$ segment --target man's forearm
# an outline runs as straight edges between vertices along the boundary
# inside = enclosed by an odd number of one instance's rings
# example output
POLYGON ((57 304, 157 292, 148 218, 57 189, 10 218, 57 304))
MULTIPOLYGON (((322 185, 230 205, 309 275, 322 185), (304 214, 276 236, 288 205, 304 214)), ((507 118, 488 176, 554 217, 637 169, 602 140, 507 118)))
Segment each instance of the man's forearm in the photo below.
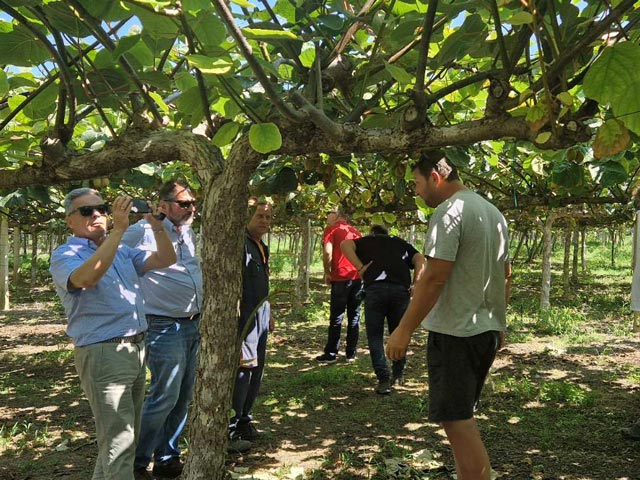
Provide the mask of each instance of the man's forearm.
POLYGON ((113 229, 110 234, 97 249, 95 253, 73 272, 69 278, 72 285, 77 288, 90 288, 96 285, 102 278, 113 262, 118 249, 119 244, 124 231, 113 229))

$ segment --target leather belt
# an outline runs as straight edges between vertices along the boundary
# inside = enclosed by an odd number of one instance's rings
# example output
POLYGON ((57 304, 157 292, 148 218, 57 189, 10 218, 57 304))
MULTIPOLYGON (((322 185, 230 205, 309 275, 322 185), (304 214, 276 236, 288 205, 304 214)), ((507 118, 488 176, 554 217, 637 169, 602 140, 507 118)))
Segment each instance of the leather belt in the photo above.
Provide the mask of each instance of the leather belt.
POLYGON ((130 343, 137 344, 142 342, 145 338, 146 332, 141 332, 137 334, 130 336, 114 337, 112 338, 99 343, 130 343))
POLYGON ((195 320, 200 317, 200 312, 189 315, 191 316, 179 317, 175 317, 156 315, 149 314, 147 315, 146 316, 148 320, 156 320, 169 319, 180 322, 183 321, 188 321, 195 320))

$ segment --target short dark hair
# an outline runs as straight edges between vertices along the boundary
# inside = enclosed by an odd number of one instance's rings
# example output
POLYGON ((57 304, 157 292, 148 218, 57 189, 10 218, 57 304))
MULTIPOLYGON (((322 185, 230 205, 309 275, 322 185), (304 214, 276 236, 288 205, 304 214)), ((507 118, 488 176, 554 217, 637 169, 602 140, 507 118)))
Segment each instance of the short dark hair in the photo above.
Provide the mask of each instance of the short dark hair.
POLYGON ((434 170, 444 179, 449 182, 459 180, 459 177, 457 168, 447 157, 445 153, 441 150, 430 150, 422 153, 419 159, 413 166, 412 170, 418 170, 424 177, 428 177, 433 170, 434 170))
POLYGON ((378 224, 372 224, 370 228, 370 233, 373 235, 388 235, 388 229, 382 225, 378 224))
POLYGON ((160 200, 171 201, 175 199, 174 193, 177 188, 181 188, 190 192, 193 193, 188 183, 184 179, 176 178, 177 179, 172 179, 164 183, 158 191, 158 195, 160 200))
POLYGON ((251 219, 257 210, 261 206, 267 206, 272 207, 270 203, 265 200, 265 199, 254 196, 250 196, 248 199, 248 218, 251 219))

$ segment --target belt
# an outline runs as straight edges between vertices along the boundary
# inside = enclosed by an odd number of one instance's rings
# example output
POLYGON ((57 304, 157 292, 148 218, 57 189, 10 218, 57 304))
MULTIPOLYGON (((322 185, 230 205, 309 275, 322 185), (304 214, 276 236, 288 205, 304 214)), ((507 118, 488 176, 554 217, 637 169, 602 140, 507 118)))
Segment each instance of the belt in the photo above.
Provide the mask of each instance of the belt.
POLYGON ((146 332, 141 332, 137 334, 130 336, 114 337, 112 338, 99 343, 130 343, 137 344, 142 342, 145 338, 146 332))
POLYGON ((189 315, 191 316, 180 317, 176 317, 157 315, 147 314, 146 317, 149 320, 156 320, 169 319, 180 322, 183 321, 189 321, 198 319, 200 316, 200 312, 189 315))

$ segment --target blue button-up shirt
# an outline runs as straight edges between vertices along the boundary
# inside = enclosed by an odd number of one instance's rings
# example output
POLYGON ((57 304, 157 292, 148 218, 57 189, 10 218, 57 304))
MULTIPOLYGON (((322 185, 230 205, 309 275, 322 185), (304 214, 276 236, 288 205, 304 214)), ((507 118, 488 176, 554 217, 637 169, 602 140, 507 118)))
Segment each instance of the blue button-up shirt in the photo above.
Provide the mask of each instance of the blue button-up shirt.
MULTIPOLYGON (((163 222, 176 251, 177 262, 168 267, 147 272, 142 279, 142 287, 144 296, 146 313, 150 315, 164 316, 176 318, 187 317, 200 312, 202 303, 202 274, 200 261, 196 256, 196 239, 195 234, 190 226, 183 226, 179 229, 166 217, 163 222)), ((156 242, 151 226, 144 219, 128 228, 121 241, 129 246, 152 252, 157 250, 156 242)))
POLYGON ((91 288, 69 289, 69 276, 96 252, 98 246, 92 241, 84 238, 70 237, 67 242, 59 247, 52 253, 50 269, 56 288, 68 318, 67 334, 71 337, 75 346, 82 346, 100 342, 116 337, 134 335, 147 330, 147 323, 145 318, 140 278, 143 273, 144 264, 152 253, 133 248, 121 244, 111 265, 97 285, 91 288))

